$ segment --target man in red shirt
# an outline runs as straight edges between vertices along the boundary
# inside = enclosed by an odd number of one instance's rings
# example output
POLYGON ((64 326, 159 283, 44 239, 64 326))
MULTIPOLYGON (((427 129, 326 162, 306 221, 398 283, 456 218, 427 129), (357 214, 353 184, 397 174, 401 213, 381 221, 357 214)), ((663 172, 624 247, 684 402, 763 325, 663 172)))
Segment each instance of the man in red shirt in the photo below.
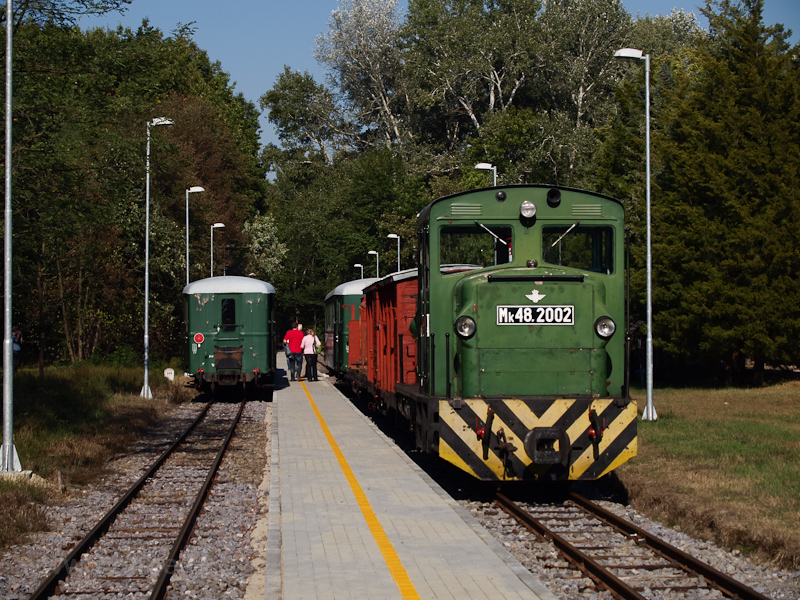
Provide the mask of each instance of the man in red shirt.
POLYGON ((291 330, 287 331, 283 341, 284 345, 288 345, 290 356, 287 357, 287 362, 291 377, 291 381, 295 381, 295 373, 299 381, 301 372, 303 358, 301 344, 304 337, 302 331, 298 329, 298 323, 293 321, 291 330))

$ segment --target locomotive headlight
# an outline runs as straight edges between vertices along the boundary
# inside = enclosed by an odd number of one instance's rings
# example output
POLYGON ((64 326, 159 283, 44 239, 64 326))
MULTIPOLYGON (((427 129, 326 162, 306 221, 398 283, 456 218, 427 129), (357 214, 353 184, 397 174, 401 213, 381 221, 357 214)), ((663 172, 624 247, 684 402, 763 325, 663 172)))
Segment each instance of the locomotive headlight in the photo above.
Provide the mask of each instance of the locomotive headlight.
POLYGON ((463 339, 469 339, 476 333, 476 322, 470 316, 461 316, 455 321, 454 328, 456 333, 463 339))
POLYGON ((536 214, 536 205, 532 202, 528 200, 523 201, 520 207, 520 212, 521 216, 528 219, 533 218, 536 214))
POLYGON ((609 339, 615 333, 616 327, 616 323, 609 317, 606 316, 598 318, 595 322, 595 330, 598 336, 604 339, 609 339))

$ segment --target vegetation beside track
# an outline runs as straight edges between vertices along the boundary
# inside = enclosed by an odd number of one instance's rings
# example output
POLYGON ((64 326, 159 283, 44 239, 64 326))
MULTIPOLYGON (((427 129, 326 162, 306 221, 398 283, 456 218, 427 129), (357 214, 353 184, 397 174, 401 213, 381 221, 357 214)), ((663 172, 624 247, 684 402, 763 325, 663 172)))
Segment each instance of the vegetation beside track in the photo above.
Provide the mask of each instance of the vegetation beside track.
POLYGON ((26 533, 47 528, 46 512, 42 509, 49 498, 89 484, 101 474, 108 459, 124 450, 146 427, 162 417, 176 404, 189 399, 191 391, 178 384, 171 384, 155 373, 151 378, 152 399, 145 399, 139 396, 143 380, 141 367, 110 367, 85 364, 49 369, 41 379, 36 371, 21 370, 15 377, 14 420, 14 442, 24 470, 33 471, 34 479, 0 478, 0 548, 16 542, 26 533))
MULTIPOLYGON (((760 562, 800 569, 800 382, 791 382, 758 389, 656 389, 653 397, 659 420, 639 423, 639 456, 616 471, 637 510, 686 532, 753 555, 760 562)), ((25 532, 47 529, 46 515, 42 507, 58 490, 58 473, 68 494, 71 487, 86 485, 100 475, 108 458, 121 451, 147 426, 162 416, 175 404, 189 399, 191 390, 152 377, 153 400, 140 398, 141 368, 114 368, 85 365, 49 370, 41 382, 34 372, 21 372, 15 379, 15 443, 24 467, 45 480, 45 485, 0 479, 0 548, 19 541, 25 532)), ((639 391, 640 409, 644 404, 644 393, 639 391)))
MULTIPOLYGON (((789 382, 757 389, 655 389, 654 404, 658 417, 655 422, 639 422, 639 455, 616 472, 628 492, 632 506, 651 517, 694 536, 715 541, 719 545, 753 555, 758 561, 788 568, 800 569, 800 382, 789 382)), ((637 394, 641 409, 645 404, 642 392, 637 394)))

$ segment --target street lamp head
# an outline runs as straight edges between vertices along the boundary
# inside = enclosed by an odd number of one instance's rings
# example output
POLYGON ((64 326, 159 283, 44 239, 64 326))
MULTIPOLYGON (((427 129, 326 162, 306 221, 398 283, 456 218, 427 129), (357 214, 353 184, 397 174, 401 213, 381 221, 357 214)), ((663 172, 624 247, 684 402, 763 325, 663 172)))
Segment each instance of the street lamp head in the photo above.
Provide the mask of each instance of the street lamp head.
POLYGON ((624 48, 617 50, 614 54, 614 58, 643 59, 643 53, 641 50, 632 48, 624 48))
POLYGON ((357 268, 361 268, 364 266, 360 263, 356 263, 352 266, 354 267, 357 268))
POLYGON ((371 250, 367 252, 369 253, 367 254, 372 255, 378 255, 378 252, 373 250, 371 250))
POLYGON ((479 163, 473 167, 477 170, 487 170, 492 171, 493 175, 493 185, 496 186, 497 184, 497 167, 489 163, 479 163))
POLYGON ((400 236, 397 234, 393 234, 393 233, 387 235, 387 238, 394 239, 399 239, 400 236))
POLYGON ((219 222, 212 225, 212 228, 223 228, 225 227, 224 223, 219 223, 219 222))
POLYGON ((156 117, 149 123, 153 126, 169 126, 174 125, 174 121, 168 118, 164 117, 156 117))
POLYGON ((189 188, 186 191, 190 193, 205 192, 204 188, 200 186, 193 186, 189 188))

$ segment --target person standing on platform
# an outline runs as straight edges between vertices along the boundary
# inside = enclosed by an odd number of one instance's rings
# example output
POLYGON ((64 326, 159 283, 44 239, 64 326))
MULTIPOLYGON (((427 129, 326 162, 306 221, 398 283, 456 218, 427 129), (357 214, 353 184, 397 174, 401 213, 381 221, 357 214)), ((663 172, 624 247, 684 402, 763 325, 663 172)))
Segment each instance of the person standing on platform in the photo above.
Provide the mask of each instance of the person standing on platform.
POLYGON ((12 331, 13 357, 13 369, 15 373, 19 367, 21 360, 21 354, 22 334, 21 327, 15 326, 12 331))
POLYGON ((320 341, 312 328, 308 330, 307 334, 303 338, 301 346, 306 365, 306 371, 305 376, 308 381, 318 381, 317 366, 317 351, 320 345, 320 341))
POLYGON ((303 340, 303 334, 298 328, 298 322, 292 322, 292 329, 287 332, 284 338, 283 343, 288 345, 291 356, 287 358, 287 362, 292 382, 296 379, 300 379, 303 357, 301 345, 303 340))

